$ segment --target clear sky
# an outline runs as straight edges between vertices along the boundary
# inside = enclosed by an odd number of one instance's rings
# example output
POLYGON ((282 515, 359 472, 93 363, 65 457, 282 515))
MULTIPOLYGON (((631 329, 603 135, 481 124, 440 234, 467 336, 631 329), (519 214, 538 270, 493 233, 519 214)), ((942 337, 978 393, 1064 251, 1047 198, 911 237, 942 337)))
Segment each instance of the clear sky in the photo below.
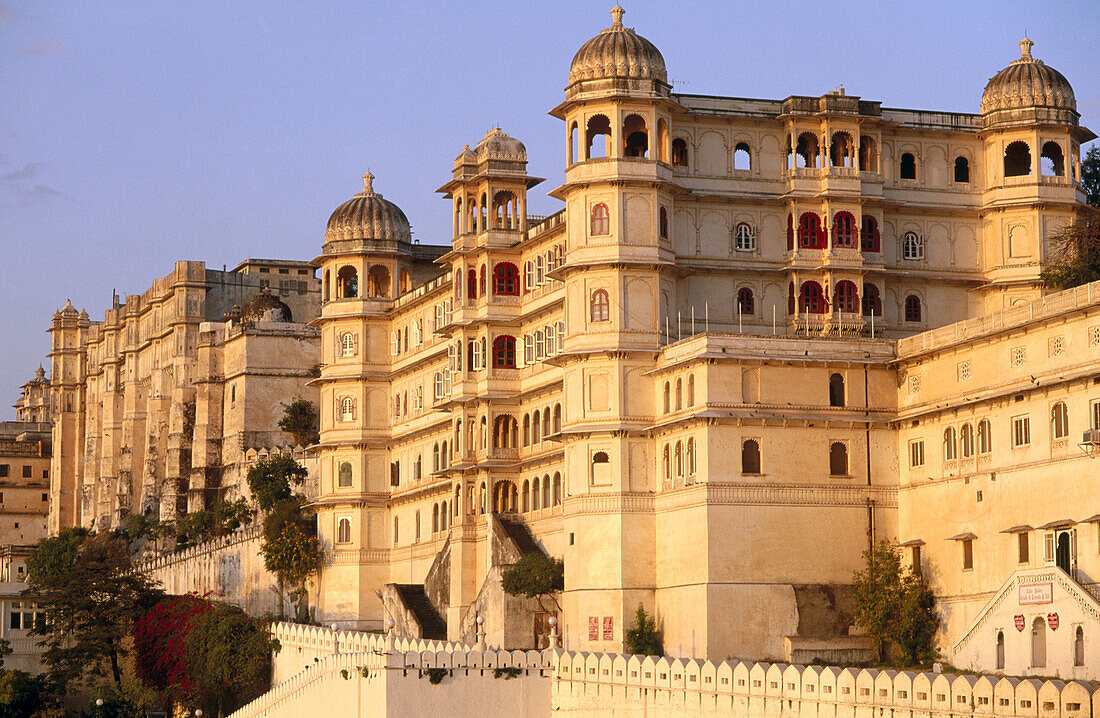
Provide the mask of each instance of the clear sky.
MULTIPOLYGON (((555 211, 559 205, 539 192, 561 183, 565 129, 545 112, 561 101, 571 58, 580 45, 610 23, 611 0, 557 0, 553 2, 314 1, 7 0, 0 2, 0 321, 0 418, 11 418, 19 387, 45 358, 51 314, 68 299, 100 320, 115 291, 140 294, 182 258, 232 267, 246 257, 308 259, 318 255, 327 216, 361 188, 366 169, 376 174, 375 189, 404 208, 421 243, 449 242, 449 206, 432 191, 447 180, 456 154, 496 125, 527 144, 530 174, 550 178, 529 201, 531 213, 555 211)), ((1100 17, 1096 2, 960 2, 668 2, 624 0, 625 23, 658 45, 677 92, 769 98, 822 94, 836 86, 889 107, 976 112, 986 80, 1020 55, 1017 44, 1025 30, 1035 42, 1034 55, 1066 74, 1074 88, 1083 123, 1100 133, 1100 75, 1096 68, 1100 17)))

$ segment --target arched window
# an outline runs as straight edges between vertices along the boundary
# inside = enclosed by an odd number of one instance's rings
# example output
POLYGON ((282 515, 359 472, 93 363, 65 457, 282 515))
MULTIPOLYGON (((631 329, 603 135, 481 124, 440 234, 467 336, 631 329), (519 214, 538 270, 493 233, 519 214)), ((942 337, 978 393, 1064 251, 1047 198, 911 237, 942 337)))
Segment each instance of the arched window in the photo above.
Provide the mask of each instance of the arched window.
POLYGON ((960 450, 961 458, 966 459, 974 456, 974 432, 973 425, 967 423, 960 426, 960 450))
POLYGON ((337 535, 336 540, 337 543, 351 543, 351 526, 350 519, 346 518, 340 518, 338 521, 337 535))
POLYGON ((572 165, 581 159, 578 153, 578 124, 574 121, 569 128, 568 145, 568 165, 572 165))
POLYGON ((540 499, 541 493, 541 483, 540 479, 537 475, 533 480, 531 486, 532 491, 531 502, 531 510, 537 510, 541 508, 541 503, 540 499))
POLYGON ((671 411, 671 393, 670 382, 666 381, 664 384, 663 399, 663 407, 665 415, 671 411))
POLYGON ((848 448, 846 444, 840 441, 831 443, 830 450, 830 476, 848 476, 848 448))
POLYGON ((352 332, 347 332, 342 334, 340 340, 340 356, 347 357, 355 356, 357 352, 357 335, 352 332))
POLYGON ((801 215, 799 221, 798 239, 800 248, 823 248, 825 245, 825 237, 821 227, 819 218, 815 213, 808 212, 801 215))
POLYGON ((467 275, 467 297, 470 299, 476 299, 478 295, 477 290, 477 273, 475 269, 469 269, 467 275))
POLYGON ((436 533, 440 530, 439 519, 439 507, 438 503, 434 503, 432 509, 432 534, 436 533))
POLYGON ((982 419, 978 424, 978 450, 979 454, 989 454, 991 451, 991 425, 988 419, 982 419))
POLYGON ((1064 155, 1060 144, 1053 141, 1048 141, 1042 145, 1041 152, 1041 174, 1045 176, 1064 176, 1065 170, 1064 155))
POLYGON ((1073 666, 1085 666, 1085 653, 1083 631, 1083 627, 1077 625, 1074 636, 1074 659, 1073 666))
POLYGON ((688 149, 686 141, 680 138, 677 138, 672 141, 672 166, 688 167, 688 149))
POLYGON ((397 547, 399 540, 399 518, 395 516, 393 520, 393 545, 397 547))
POLYGON ((835 216, 834 220, 833 241, 833 246, 840 248, 855 248, 857 243, 857 235, 855 219, 849 212, 838 212, 835 216))
POLYGON ((482 264, 480 268, 479 295, 484 296, 486 295, 487 285, 487 274, 486 265, 482 264))
POLYGON ((688 476, 694 476, 696 472, 696 455, 694 438, 688 438, 686 445, 686 470, 688 476))
POLYGON ((352 487, 352 466, 350 462, 341 462, 338 469, 338 487, 352 487))
POLYGON ((356 268, 351 266, 344 266, 339 269, 337 275, 337 298, 353 298, 358 297, 358 274, 356 268))
POLYGON ((686 406, 690 408, 695 405, 695 382, 693 374, 688 374, 687 387, 686 406))
POLYGON ((1004 177, 1026 176, 1031 174, 1031 158, 1030 147, 1026 142, 1020 141, 1016 141, 1009 144, 1005 150, 1004 159, 1004 177))
POLYGON ((460 300, 462 297, 462 270, 455 270, 454 275, 455 298, 460 300))
POLYGON ((748 144, 743 142, 736 144, 733 157, 734 161, 734 170, 740 170, 747 171, 751 169, 751 152, 748 144))
POLYGON ((671 479, 671 471, 670 448, 668 444, 665 444, 663 448, 663 477, 666 482, 671 479))
POLYGON ((1046 667, 1046 620, 1044 616, 1040 616, 1035 618, 1032 624, 1031 647, 1031 667, 1046 667))
POLYGON ((839 373, 834 373, 830 375, 829 384, 829 394, 830 406, 835 407, 844 407, 846 397, 844 376, 839 373))
POLYGON ((535 263, 531 260, 527 260, 525 263, 525 292, 531 291, 536 286, 535 263))
POLYGON ((648 153, 648 135, 645 119, 636 114, 631 114, 624 119, 623 132, 624 144, 623 153, 624 157, 646 158, 648 153))
POLYGON ((859 299, 857 289, 854 283, 847 280, 842 280, 836 285, 835 296, 835 301, 837 310, 843 313, 855 313, 859 311, 859 299))
POLYGON ((906 180, 917 180, 917 164, 915 156, 911 153, 902 153, 900 164, 900 178, 906 180))
POLYGON ((661 206, 659 212, 659 226, 660 238, 665 239, 669 238, 669 231, 668 214, 667 209, 663 206, 661 206))
POLYGON ((553 506, 557 506, 561 504, 562 500, 561 481, 561 473, 555 472, 553 479, 553 492, 552 496, 553 506))
POLYGON ((960 156, 955 159, 954 166, 954 183, 970 183, 970 173, 969 162, 967 158, 962 156, 960 156))
POLYGON ((602 484, 610 481, 611 477, 609 455, 603 451, 596 451, 592 457, 592 478, 593 482, 602 484))
POLYGON ((606 204, 601 203, 594 206, 591 211, 591 229, 590 234, 594 236, 601 235, 609 235, 609 211, 606 204))
POLYGON ((373 265, 368 272, 368 296, 374 298, 385 297, 389 297, 391 292, 390 283, 390 270, 384 265, 373 265))
POLYGON ((668 126, 666 120, 662 118, 658 119, 657 130, 657 158, 660 162, 669 163, 668 132, 668 126))
POLYGON ((903 238, 903 259, 908 260, 924 260, 924 245, 923 238, 912 232, 907 232, 903 238))
POLYGON ((880 294, 877 285, 869 283, 865 283, 863 288, 862 307, 862 312, 863 316, 873 316, 881 318, 882 314, 882 308, 880 294))
POLYGON ((675 386, 675 410, 678 411, 682 409, 682 379, 677 378, 675 386))
POLYGON ((493 270, 494 278, 494 293, 498 295, 518 295, 519 291, 518 269, 514 264, 507 262, 503 262, 495 265, 493 270))
POLYGON ((904 313, 905 322, 922 322, 922 311, 920 298, 914 295, 910 295, 905 298, 904 313))
POLYGON ((1067 405, 1064 402, 1060 401, 1054 404, 1051 411, 1052 419, 1052 434, 1055 439, 1066 438, 1069 434, 1069 421, 1067 405))
POLYGON ((878 161, 876 144, 874 139, 865 135, 860 135, 859 163, 859 170, 863 172, 878 172, 877 167, 878 161))
POLYGON ((943 436, 943 461, 954 461, 957 457, 956 433, 954 427, 949 427, 945 429, 943 436))
POLYGON ((807 281, 802 284, 799 299, 801 313, 821 314, 827 311, 826 303, 821 286, 815 281, 807 281))
POLYGON ((819 158, 820 153, 817 134, 806 132, 799 135, 797 142, 796 151, 797 159, 802 161, 797 166, 804 168, 815 168, 820 167, 819 158))
POLYGON ((408 270, 403 268, 400 272, 399 277, 399 291, 402 295, 411 289, 411 276, 408 270))
POLYGON ((860 244, 862 252, 876 253, 880 251, 880 237, 876 219, 872 216, 864 215, 862 225, 862 229, 860 235, 860 244))
POLYGON ((560 434, 562 430, 562 409, 560 404, 556 404, 554 407, 553 414, 552 429, 554 434, 560 434))
POLYGON ((610 155, 611 130, 610 123, 607 117, 603 115, 595 115, 588 120, 586 135, 586 159, 593 158, 606 157, 610 155), (596 140, 602 136, 602 140, 596 140))
POLYGON ((754 439, 743 440, 741 456, 741 474, 761 474, 761 462, 760 447, 758 441, 754 439))
POLYGON ((530 480, 524 480, 521 493, 521 512, 525 513, 530 510, 530 480))
POLYGON ((590 301, 590 314, 592 322, 600 322, 609 321, 609 295, 607 291, 599 288, 592 293, 590 301))
POLYGON ((441 470, 440 455, 440 447, 438 442, 433 444, 433 472, 437 472, 441 470))
POLYGON ((540 443, 542 439, 541 430, 541 424, 540 411, 536 409, 533 414, 532 425, 532 443, 536 444, 540 443))
POLYGON ((737 293, 737 305, 738 313, 742 315, 753 315, 755 310, 753 293, 751 289, 746 287, 741 287, 737 293))
POLYGON ((353 421, 355 417, 355 400, 351 397, 343 397, 340 401, 339 406, 338 421, 353 421))
POLYGON ((330 271, 326 270, 323 275, 323 297, 326 302, 330 299, 330 271))
POLYGON ((837 131, 832 136, 830 147, 830 164, 834 167, 840 167, 849 168, 853 167, 855 163, 854 150, 854 144, 851 135, 843 131, 837 131))
POLYGON ((1003 669, 1005 666, 1005 641, 1003 631, 997 631, 996 642, 995 669, 1003 669))
POLYGON ((751 226, 746 223, 739 223, 735 229, 735 251, 750 252, 756 249, 755 235, 751 226))
POLYGON ((684 474, 683 449, 683 444, 678 440, 675 445, 674 454, 674 460, 675 478, 682 478, 684 474))
POLYGON ((794 248, 794 224, 793 215, 789 213, 788 215, 787 228, 787 251, 792 251, 794 248))

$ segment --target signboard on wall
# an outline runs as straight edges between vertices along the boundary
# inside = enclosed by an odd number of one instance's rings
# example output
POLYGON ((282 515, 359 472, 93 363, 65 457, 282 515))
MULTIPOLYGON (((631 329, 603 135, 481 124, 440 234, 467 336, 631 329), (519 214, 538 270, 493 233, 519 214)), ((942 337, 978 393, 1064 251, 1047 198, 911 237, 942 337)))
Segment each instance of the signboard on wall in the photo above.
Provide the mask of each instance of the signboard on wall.
POLYGON ((1018 590, 1019 590, 1018 601, 1019 605, 1035 605, 1048 604, 1053 602, 1053 596, 1052 583, 1048 582, 1046 583, 1024 584, 1019 585, 1018 590))
POLYGON ((613 640, 613 616, 603 616, 603 640, 608 641, 613 640))
POLYGON ((599 633, 600 625, 600 617, 596 616, 589 616, 588 623, 588 641, 595 641, 599 640, 600 632, 599 633))

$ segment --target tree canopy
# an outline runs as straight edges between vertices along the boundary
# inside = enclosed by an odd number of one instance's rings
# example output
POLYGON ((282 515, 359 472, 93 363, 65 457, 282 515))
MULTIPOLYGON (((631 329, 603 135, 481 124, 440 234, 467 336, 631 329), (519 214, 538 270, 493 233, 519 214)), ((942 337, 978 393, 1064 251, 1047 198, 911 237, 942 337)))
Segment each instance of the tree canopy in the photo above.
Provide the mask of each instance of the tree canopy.
POLYGON ((1088 203, 1095 207, 1100 207, 1100 144, 1092 144, 1081 163, 1081 184, 1088 203))
POLYGON ((554 595, 564 590, 564 565, 562 561, 548 556, 540 552, 525 554, 515 563, 503 571, 501 578, 503 590, 510 595, 536 599, 542 609, 547 610, 542 601, 548 597, 555 605, 555 609, 559 608, 554 595))
POLYGON ((288 454, 281 454, 256 462, 249 470, 247 477, 248 486, 257 505, 263 511, 270 511, 276 504, 291 498, 294 487, 300 486, 307 478, 307 470, 288 454))
POLYGON ((278 424, 280 429, 292 435, 297 446, 307 446, 318 441, 319 437, 318 428, 318 414, 313 402, 297 396, 291 403, 283 403, 284 413, 278 424))
POLYGON ((45 622, 32 628, 32 634, 41 636, 48 679, 61 690, 71 683, 109 674, 117 686, 122 684, 121 660, 126 654, 126 640, 135 621, 160 598, 161 592, 147 575, 132 570, 128 541, 113 534, 90 536, 82 529, 64 529, 59 535, 40 540, 28 561, 28 591, 44 610, 45 622))
MULTIPOLYGON (((1100 280, 1100 209, 1087 206, 1082 206, 1070 224, 1050 237, 1049 242, 1049 256, 1041 275, 1045 285, 1050 288, 1059 289, 1067 289, 1094 281, 1100 280)), ((1100 164, 1100 156, 1096 159, 1100 164)))
POLYGON ((663 632, 658 628, 655 618, 648 615, 640 602, 637 607, 634 623, 628 628, 625 634, 626 649, 633 654, 649 656, 663 656, 663 632))
POLYGON ((936 612, 934 595, 920 574, 902 566, 900 549, 886 540, 864 552, 865 567, 854 574, 855 621, 875 642, 881 660, 886 662, 891 646, 897 646, 901 663, 906 666, 920 665, 934 658, 936 654, 934 638, 939 626, 939 618, 936 612))

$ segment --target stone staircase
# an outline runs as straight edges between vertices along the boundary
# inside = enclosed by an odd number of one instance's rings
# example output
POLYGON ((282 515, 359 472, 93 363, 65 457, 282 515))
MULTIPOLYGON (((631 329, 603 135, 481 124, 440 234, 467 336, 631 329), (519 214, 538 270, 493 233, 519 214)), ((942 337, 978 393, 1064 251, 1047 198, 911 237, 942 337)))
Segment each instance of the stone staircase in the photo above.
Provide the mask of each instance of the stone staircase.
POLYGON ((421 638, 428 640, 447 640, 447 629, 446 622, 432 605, 422 584, 395 584, 395 588, 400 599, 419 625, 421 629, 421 638))
POLYGON ((545 553, 539 545, 535 541, 528 527, 524 524, 506 519, 500 518, 499 523, 506 535, 510 538, 522 555, 537 553, 545 553))

